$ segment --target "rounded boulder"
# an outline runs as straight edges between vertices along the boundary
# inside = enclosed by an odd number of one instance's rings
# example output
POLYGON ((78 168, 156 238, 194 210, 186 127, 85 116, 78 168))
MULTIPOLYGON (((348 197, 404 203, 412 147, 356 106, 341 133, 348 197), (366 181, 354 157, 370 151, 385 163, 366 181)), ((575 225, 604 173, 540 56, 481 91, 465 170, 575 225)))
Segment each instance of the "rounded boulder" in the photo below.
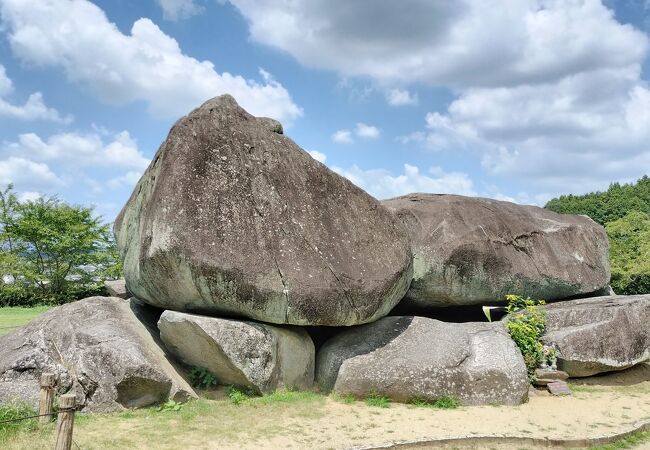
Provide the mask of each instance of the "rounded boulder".
POLYGON ((386 315, 404 295, 412 277, 412 258, 408 239, 397 220, 375 199, 313 158, 283 134, 279 122, 252 116, 239 106, 231 96, 225 95, 208 101, 175 124, 114 224, 117 241, 123 260, 127 287, 135 296, 152 305, 178 311, 242 317, 278 324, 316 325, 350 325, 371 322, 386 315))

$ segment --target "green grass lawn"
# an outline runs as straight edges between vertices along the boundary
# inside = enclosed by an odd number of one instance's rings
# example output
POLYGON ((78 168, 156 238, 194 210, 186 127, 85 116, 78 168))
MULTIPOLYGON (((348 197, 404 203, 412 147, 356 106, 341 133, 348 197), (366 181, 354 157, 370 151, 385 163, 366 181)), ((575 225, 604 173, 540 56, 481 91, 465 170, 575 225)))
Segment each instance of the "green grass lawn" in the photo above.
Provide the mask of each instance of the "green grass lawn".
POLYGON ((28 322, 52 308, 51 306, 39 306, 35 307, 8 307, 0 308, 0 336, 8 333, 17 327, 27 324, 28 322))

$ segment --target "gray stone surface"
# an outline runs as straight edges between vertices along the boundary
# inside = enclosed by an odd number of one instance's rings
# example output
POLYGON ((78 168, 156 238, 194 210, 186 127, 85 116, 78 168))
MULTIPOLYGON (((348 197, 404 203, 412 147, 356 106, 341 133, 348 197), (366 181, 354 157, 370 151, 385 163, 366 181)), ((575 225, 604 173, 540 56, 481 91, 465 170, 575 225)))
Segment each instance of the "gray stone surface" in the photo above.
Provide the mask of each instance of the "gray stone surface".
POLYGON ((559 380, 550 381, 546 386, 548 390, 552 395, 557 396, 564 396, 571 395, 571 391, 568 385, 565 381, 559 380))
POLYGON ((541 340, 547 345, 554 345, 559 351, 558 368, 567 372, 570 377, 585 377, 605 372, 625 369, 650 359, 650 294, 636 296, 609 296, 567 301, 547 305, 546 333, 541 340))
POLYGON ((318 353, 316 379, 323 390, 362 398, 372 394, 384 395, 396 401, 406 402, 415 398, 433 400, 446 396, 457 397, 464 405, 497 404, 517 405, 527 400, 529 383, 523 358, 502 323, 446 323, 422 317, 392 316, 381 319, 374 323, 360 326, 342 332, 325 343, 318 353))
POLYGON ((464 197, 454 195, 413 194, 381 202, 402 220, 411 237, 414 260, 414 278, 404 303, 417 307, 497 303, 505 301, 505 294, 515 294, 548 300, 560 299, 594 292, 605 288, 609 282, 608 240, 604 229, 586 216, 562 215, 540 208, 481 198, 464 197))
POLYGON ((549 382, 558 381, 556 380, 565 381, 570 377, 566 372, 560 370, 544 369, 535 369, 535 375, 534 384, 537 386, 546 386, 549 382))
POLYGON ((107 291, 111 297, 116 297, 125 299, 129 299, 131 296, 131 294, 126 287, 125 279, 118 279, 116 280, 105 280, 104 285, 107 291))
POLYGON ((141 305, 110 297, 91 297, 77 302, 58 307, 42 315, 26 326, 0 338, 0 403, 26 403, 36 406, 38 402, 40 376, 43 371, 56 374, 58 393, 74 392, 78 402, 85 411, 104 412, 151 405, 171 398, 180 402, 197 396, 157 344, 155 334, 137 318, 145 314, 141 305))
POLYGON ((373 198, 314 159, 287 137, 272 130, 277 122, 252 116, 238 106, 232 97, 225 95, 210 100, 176 123, 115 222, 118 246, 124 259, 124 270, 128 288, 138 298, 161 308, 213 315, 240 316, 271 323, 306 325, 348 325, 371 322, 387 314, 404 295, 412 277, 412 259, 407 237, 398 221, 373 198))
POLYGON ((162 339, 168 349, 186 364, 207 369, 216 376, 219 383, 245 386, 263 394, 270 393, 281 387, 307 389, 313 386, 315 355, 314 344, 306 331, 299 327, 280 327, 260 323, 210 317, 171 311, 164 311, 158 323, 162 339))

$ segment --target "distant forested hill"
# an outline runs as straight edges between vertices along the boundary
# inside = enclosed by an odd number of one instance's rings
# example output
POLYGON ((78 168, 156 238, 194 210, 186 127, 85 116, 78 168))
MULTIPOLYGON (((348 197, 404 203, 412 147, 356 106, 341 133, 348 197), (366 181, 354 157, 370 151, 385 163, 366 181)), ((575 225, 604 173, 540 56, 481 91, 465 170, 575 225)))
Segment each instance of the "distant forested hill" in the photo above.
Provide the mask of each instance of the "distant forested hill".
POLYGON ((544 207, 558 213, 577 214, 587 215, 597 222, 603 225, 626 216, 629 212, 636 211, 650 214, 650 177, 644 176, 635 183, 622 185, 618 183, 611 184, 607 191, 591 193, 583 195, 566 195, 550 200, 544 207))
POLYGON ((544 208, 560 213, 588 215, 597 222, 605 226, 610 242, 610 260, 612 268, 612 286, 617 294, 641 294, 650 293, 650 177, 644 176, 635 183, 622 185, 617 183, 612 184, 607 191, 591 193, 584 195, 566 195, 550 200, 544 208))

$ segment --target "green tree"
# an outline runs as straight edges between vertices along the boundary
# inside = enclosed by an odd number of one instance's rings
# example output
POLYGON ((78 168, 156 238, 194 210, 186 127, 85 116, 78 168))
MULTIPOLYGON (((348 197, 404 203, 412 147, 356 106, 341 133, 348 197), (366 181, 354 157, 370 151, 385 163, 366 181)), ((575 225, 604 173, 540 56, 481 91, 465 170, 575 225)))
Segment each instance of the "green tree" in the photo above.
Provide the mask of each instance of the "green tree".
POLYGON ((88 278, 88 271, 83 270, 83 266, 100 265, 106 262, 105 248, 110 239, 109 226, 101 223, 99 218, 93 217, 92 208, 68 205, 55 198, 49 198, 20 204, 18 217, 10 224, 10 235, 24 246, 20 256, 26 261, 24 277, 44 289, 56 294, 65 292, 69 282, 68 278, 73 275, 88 278))
POLYGON ((94 215, 92 208, 67 204, 55 197, 42 198, 35 201, 19 202, 11 185, 0 193, 0 263, 1 275, 11 274, 15 278, 15 283, 0 283, 0 304, 13 304, 60 303, 75 300, 83 296, 103 293, 102 279, 119 277, 121 266, 109 225, 102 222, 101 218, 94 215))
POLYGON ((634 211, 621 218, 607 224, 606 228, 610 243, 610 259, 612 271, 611 285, 616 293, 629 295, 650 293, 650 216, 644 212, 634 211))
POLYGON ((585 214, 602 225, 620 219, 632 211, 639 211, 650 214, 650 180, 649 176, 644 176, 635 183, 622 185, 618 183, 612 183, 606 192, 596 192, 578 196, 574 195, 564 195, 549 201, 544 207, 558 213, 573 214, 585 214))
POLYGON ((13 191, 13 184, 9 184, 3 191, 0 191, 0 240, 2 243, 2 249, 12 252, 14 244, 12 237, 7 228, 15 219, 18 213, 19 203, 17 197, 13 191))

